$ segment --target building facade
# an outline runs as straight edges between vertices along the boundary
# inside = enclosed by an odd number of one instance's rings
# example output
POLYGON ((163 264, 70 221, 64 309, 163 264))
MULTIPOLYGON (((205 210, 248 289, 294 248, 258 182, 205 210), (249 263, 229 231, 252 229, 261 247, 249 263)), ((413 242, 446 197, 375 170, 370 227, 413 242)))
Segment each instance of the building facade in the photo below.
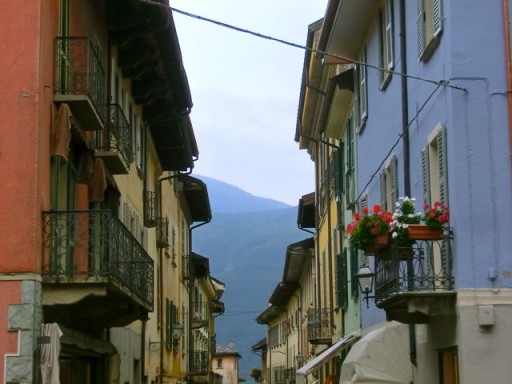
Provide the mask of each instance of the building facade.
MULTIPOLYGON (((173 383, 190 379, 189 348, 193 335, 190 305, 193 301, 191 236, 194 227, 210 221, 211 215, 206 184, 190 175, 199 154, 189 116, 192 102, 169 2, 105 1, 52 0, 31 2, 21 7, 14 4, 4 6, 1 29, 6 38, 0 65, 4 92, 0 112, 5 128, 0 147, 5 159, 2 175, 8 181, 2 191, 2 232, 0 239, 5 255, 0 262, 0 292, 5 293, 0 300, 0 376, 5 383, 72 383, 173 383)), ((218 302, 217 292, 210 291, 212 300, 218 302)))

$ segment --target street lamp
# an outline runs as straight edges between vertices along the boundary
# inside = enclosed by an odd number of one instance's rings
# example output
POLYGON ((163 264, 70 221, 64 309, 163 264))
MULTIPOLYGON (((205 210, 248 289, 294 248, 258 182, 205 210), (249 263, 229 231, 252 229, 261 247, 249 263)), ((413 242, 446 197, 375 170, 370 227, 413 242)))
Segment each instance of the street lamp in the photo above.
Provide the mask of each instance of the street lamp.
POLYGON ((356 275, 359 285, 361 292, 365 295, 362 300, 366 300, 367 308, 369 308, 369 299, 376 297, 374 296, 369 296, 373 289, 373 280, 375 275, 367 265, 362 265, 356 275))
POLYGON ((177 323, 172 325, 172 330, 173 348, 174 352, 177 352, 178 351, 179 341, 183 333, 184 327, 183 329, 183 325, 177 323))

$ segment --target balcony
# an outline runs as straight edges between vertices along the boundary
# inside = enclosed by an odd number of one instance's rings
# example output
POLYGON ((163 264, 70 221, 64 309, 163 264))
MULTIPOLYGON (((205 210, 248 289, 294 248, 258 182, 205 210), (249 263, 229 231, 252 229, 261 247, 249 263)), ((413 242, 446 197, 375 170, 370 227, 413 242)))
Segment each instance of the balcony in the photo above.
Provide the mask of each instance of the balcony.
POLYGON ((190 360, 189 375, 207 375, 210 370, 210 357, 208 351, 194 351, 190 353, 190 360))
POLYGON ((73 114, 77 119, 82 129, 95 131, 104 129, 103 110, 105 102, 105 75, 97 52, 88 38, 84 37, 59 37, 55 39, 54 54, 54 101, 58 103, 64 102, 68 104, 73 114))
POLYGON ((106 129, 102 132, 95 133, 95 156, 103 159, 105 164, 112 174, 128 174, 130 166, 134 159, 132 149, 132 129, 121 108, 118 104, 110 104, 105 107, 107 114, 106 129))
POLYGON ((192 329, 198 329, 207 326, 209 322, 209 317, 210 311, 208 302, 199 302, 197 303, 193 303, 192 308, 192 329))
POLYGON ((450 243, 451 237, 446 236, 440 240, 418 240, 410 247, 399 247, 394 243, 380 255, 375 257, 376 284, 375 293, 375 300, 377 307, 385 309, 388 320, 394 320, 404 323, 417 324, 429 322, 432 316, 446 316, 455 315, 455 305, 456 295, 452 273, 452 259, 450 243))
POLYGON ((321 344, 332 344, 331 310, 327 308, 313 308, 307 310, 307 329, 308 341, 312 344, 316 345, 321 344))
POLYGON ((42 250, 43 254, 43 303, 45 310, 45 318, 49 321, 67 322, 88 327, 101 328, 126 325, 134 321, 147 318, 147 313, 153 310, 153 261, 143 248, 123 224, 108 210, 92 210, 90 211, 51 211, 43 212, 42 250))

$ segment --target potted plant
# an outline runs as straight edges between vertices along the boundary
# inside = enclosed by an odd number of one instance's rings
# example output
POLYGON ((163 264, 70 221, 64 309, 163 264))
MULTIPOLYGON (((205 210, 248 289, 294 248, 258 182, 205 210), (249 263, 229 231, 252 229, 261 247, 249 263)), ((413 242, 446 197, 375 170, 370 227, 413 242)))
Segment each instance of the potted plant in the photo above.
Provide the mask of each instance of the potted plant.
POLYGON ((444 226, 449 222, 449 207, 444 205, 440 201, 436 201, 433 205, 425 204, 424 207, 424 211, 421 220, 425 224, 421 225, 409 226, 409 238, 413 239, 434 240, 439 240, 443 238, 444 226))
POLYGON ((411 224, 420 224, 422 216, 421 212, 416 212, 415 199, 405 196, 399 198, 395 205, 396 207, 393 216, 393 220, 391 223, 392 238, 397 241, 399 245, 410 245, 411 241, 408 235, 408 229, 411 224))
POLYGON ((363 208, 362 213, 354 212, 354 220, 346 226, 346 232, 351 245, 358 249, 362 250, 368 254, 376 254, 381 250, 387 247, 389 242, 389 236, 390 224, 392 220, 392 216, 389 212, 382 210, 380 205, 376 204, 373 208, 371 214, 367 208, 363 208))

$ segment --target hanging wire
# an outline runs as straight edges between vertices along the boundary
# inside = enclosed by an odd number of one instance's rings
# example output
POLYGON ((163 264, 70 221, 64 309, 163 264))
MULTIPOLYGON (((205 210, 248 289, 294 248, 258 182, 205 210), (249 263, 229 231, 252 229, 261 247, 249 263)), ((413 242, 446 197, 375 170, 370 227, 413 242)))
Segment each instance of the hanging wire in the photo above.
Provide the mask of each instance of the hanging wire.
MULTIPOLYGON (((398 136, 398 138, 387 153, 384 158, 361 191, 357 198, 355 202, 358 202, 363 194, 365 193, 367 188, 378 174, 381 168, 399 143, 403 136, 405 132, 401 132, 398 136)), ((419 115, 434 95, 443 84, 440 82, 430 94, 418 110, 415 115, 408 124, 405 131, 408 131, 413 122, 417 119, 419 115)))
POLYGON ((458 86, 452 85, 446 80, 442 80, 438 81, 417 76, 401 72, 391 70, 342 56, 330 53, 285 40, 266 35, 219 21, 201 16, 159 3, 152 0, 139 0, 139 2, 168 9, 180 14, 203 21, 204 21, 243 33, 249 34, 260 38, 272 41, 318 54, 335 58, 345 62, 360 65, 380 71, 421 81, 437 85, 441 85, 455 89, 466 91, 466 89, 458 86))

